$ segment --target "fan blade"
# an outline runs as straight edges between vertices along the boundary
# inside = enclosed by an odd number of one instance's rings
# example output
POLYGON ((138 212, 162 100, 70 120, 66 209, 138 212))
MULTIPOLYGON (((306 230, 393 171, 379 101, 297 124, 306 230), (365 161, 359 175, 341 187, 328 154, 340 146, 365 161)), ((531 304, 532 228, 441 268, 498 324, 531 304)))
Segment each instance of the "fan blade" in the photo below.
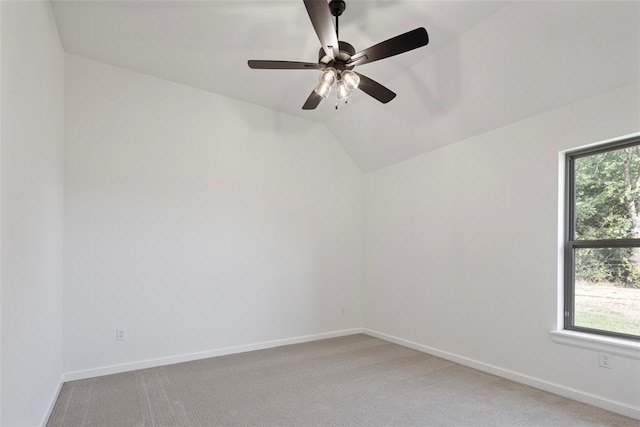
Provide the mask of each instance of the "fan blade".
POLYGON ((396 97, 395 93, 379 83, 359 73, 355 73, 360 77, 360 82, 358 88, 372 97, 383 103, 387 103, 396 97))
POLYGON ((315 70, 320 69, 325 67, 317 63, 286 61, 258 60, 248 60, 248 66, 253 69, 313 69, 315 70))
POLYGON ((352 56, 346 66, 360 65, 397 55, 427 45, 429 40, 427 32, 425 28, 421 27, 416 29, 384 41, 361 51, 352 56))
POLYGON ((315 90, 311 92, 311 93, 304 104, 302 108, 304 110, 311 110, 316 108, 323 99, 322 96, 318 95, 315 91, 315 90))
POLYGON ((312 24, 324 51, 333 61, 337 55, 339 47, 338 40, 331 13, 328 4, 326 0, 303 0, 312 24))

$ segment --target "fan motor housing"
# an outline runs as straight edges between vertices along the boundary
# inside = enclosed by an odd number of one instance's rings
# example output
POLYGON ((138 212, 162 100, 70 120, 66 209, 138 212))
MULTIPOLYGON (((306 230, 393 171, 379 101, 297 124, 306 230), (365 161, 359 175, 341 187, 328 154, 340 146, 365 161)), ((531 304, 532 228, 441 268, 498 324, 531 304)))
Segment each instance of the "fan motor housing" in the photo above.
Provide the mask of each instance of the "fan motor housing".
POLYGON ((339 52, 337 58, 332 61, 330 57, 326 54, 322 48, 319 51, 319 58, 318 62, 330 66, 332 66, 338 70, 352 69, 353 66, 348 67, 345 65, 356 52, 354 47, 350 44, 343 41, 339 41, 339 52))

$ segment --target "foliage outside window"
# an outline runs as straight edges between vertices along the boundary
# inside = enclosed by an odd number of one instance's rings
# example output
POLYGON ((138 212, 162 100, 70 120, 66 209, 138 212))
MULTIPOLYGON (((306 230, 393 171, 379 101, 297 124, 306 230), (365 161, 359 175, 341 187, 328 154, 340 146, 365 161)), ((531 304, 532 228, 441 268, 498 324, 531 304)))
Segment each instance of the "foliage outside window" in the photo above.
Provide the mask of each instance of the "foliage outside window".
POLYGON ((567 237, 565 259, 565 329, 635 339, 640 339, 640 138, 634 138, 607 145, 574 152, 567 155, 567 237))

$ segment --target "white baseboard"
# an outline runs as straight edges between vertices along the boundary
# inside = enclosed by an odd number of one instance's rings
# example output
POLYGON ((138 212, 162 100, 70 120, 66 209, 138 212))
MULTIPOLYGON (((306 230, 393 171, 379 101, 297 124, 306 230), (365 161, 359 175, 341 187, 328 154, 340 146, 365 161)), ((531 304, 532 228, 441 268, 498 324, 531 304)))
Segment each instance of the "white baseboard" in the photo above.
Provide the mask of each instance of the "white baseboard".
POLYGON ((414 342, 365 328, 361 331, 370 336, 410 348, 466 366, 520 383, 581 402, 636 419, 640 419, 640 408, 614 401, 595 395, 577 390, 505 369, 427 346, 414 342))
POLYGON ((287 345, 295 344, 324 339, 356 334, 364 332, 362 328, 347 329, 329 332, 282 339, 268 341, 238 346, 222 348, 200 352, 134 362, 85 370, 69 372, 64 374, 62 382, 84 379, 125 372, 162 366, 220 356, 271 348, 287 345))
POLYGON ((44 416, 39 425, 42 427, 46 427, 46 425, 53 411, 56 402, 58 398, 62 388, 64 381, 62 375, 57 387, 52 396, 49 403, 48 408, 44 416))

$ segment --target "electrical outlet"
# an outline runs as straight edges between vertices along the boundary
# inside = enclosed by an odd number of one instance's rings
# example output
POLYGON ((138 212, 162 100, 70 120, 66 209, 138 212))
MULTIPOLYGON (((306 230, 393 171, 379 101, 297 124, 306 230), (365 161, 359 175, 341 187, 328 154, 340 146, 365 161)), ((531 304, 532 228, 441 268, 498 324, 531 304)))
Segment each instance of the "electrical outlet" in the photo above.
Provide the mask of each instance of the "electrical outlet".
POLYGON ((604 352, 600 352, 599 355, 599 366, 605 368, 612 369, 612 355, 609 353, 604 352))
POLYGON ((119 341, 126 340, 127 338, 127 332, 126 328, 117 328, 116 331, 116 340, 119 341))
POLYGON ((342 307, 341 310, 341 315, 345 315, 346 311, 344 307, 342 307))

